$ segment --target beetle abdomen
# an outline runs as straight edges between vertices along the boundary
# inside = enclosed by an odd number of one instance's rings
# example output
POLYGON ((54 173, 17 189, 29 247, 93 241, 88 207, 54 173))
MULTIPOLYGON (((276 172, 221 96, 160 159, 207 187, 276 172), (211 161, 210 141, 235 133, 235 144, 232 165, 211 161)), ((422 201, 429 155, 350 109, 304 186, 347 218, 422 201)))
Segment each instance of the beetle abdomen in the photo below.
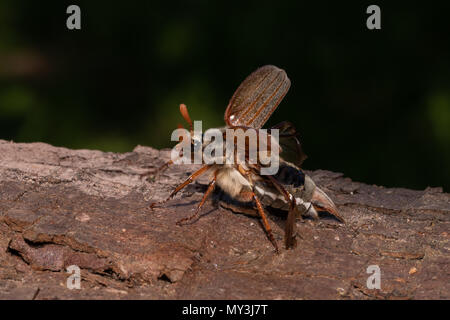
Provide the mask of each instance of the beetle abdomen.
POLYGON ((280 163, 278 172, 273 177, 284 186, 289 186, 294 188, 298 188, 303 186, 305 182, 305 175, 302 170, 298 168, 294 165, 284 161, 280 163))
MULTIPOLYGON (((281 161, 278 173, 273 176, 283 187, 283 188, 295 198, 298 209, 301 213, 308 211, 311 205, 311 192, 315 187, 315 186, 311 179, 300 169, 294 165, 285 161, 281 161)), ((261 182, 257 184, 255 189, 257 194, 261 199, 264 205, 270 207, 283 210, 289 210, 290 204, 282 194, 274 187, 265 182, 261 182)))

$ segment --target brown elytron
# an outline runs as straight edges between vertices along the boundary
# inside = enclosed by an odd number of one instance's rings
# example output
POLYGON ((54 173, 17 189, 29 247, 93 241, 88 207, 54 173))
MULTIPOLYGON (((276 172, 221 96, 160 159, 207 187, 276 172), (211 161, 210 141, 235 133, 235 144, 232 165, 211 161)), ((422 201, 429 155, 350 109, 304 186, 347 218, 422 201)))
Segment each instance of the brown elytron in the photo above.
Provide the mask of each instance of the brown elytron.
POLYGON ((243 126, 258 129, 262 127, 277 107, 286 94, 290 87, 290 81, 283 70, 271 65, 267 65, 256 70, 245 79, 238 88, 232 97, 225 112, 225 122, 230 127, 243 126))
MULTIPOLYGON (((234 202, 223 202, 223 206, 237 212, 259 216, 269 239, 278 253, 278 247, 265 212, 264 207, 271 207, 288 211, 285 229, 285 244, 287 248, 293 247, 295 243, 295 221, 298 216, 306 214, 318 219, 317 211, 327 211, 341 221, 343 220, 331 199, 319 188, 315 185, 311 178, 300 169, 300 165, 306 157, 302 152, 295 128, 290 122, 283 122, 271 128, 279 130, 279 137, 291 142, 294 159, 289 162, 279 157, 279 171, 273 175, 262 175, 261 171, 264 165, 259 162, 255 164, 250 162, 246 152, 245 157, 245 163, 221 164, 208 164, 203 166, 182 183, 176 187, 166 200, 151 204, 151 208, 164 203, 174 197, 177 193, 204 173, 211 172, 212 176, 206 192, 193 215, 180 220, 177 224, 181 224, 198 217, 200 210, 207 198, 217 186, 234 202)), ((243 81, 232 97, 225 112, 225 119, 226 127, 219 129, 225 139, 227 129, 259 130, 264 125, 288 91, 290 86, 290 81, 284 70, 268 64, 256 70, 243 81)), ((179 111, 188 123, 192 134, 192 122, 185 105, 181 103, 179 111)), ((160 168, 157 173, 168 168, 173 162, 169 161, 160 168)), ((202 142, 203 149, 210 143, 202 142)), ((191 144, 200 143, 192 138, 191 144)), ((247 143, 244 151, 248 151, 247 143)))

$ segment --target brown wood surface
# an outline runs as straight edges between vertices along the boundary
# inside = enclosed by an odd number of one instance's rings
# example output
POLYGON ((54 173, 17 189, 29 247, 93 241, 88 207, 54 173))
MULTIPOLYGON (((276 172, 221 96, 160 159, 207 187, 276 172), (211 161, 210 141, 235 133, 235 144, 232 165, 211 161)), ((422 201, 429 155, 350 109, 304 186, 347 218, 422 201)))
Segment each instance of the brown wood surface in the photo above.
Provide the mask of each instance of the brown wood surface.
MULTIPOLYGON (((0 299, 268 299, 450 299, 449 255, 450 195, 437 188, 416 191, 399 188, 387 188, 354 182, 340 174, 322 170, 309 172, 315 181, 336 203, 347 223, 343 225, 326 216, 318 222, 306 219, 297 221, 298 234, 297 247, 292 250, 282 249, 278 256, 267 238, 258 219, 216 207, 213 201, 208 201, 202 210, 200 219, 189 225, 177 226, 176 221, 192 214, 206 187, 205 179, 188 187, 162 208, 150 210, 149 203, 162 199, 195 168, 191 166, 173 166, 153 182, 140 179, 140 174, 161 164, 169 158, 169 152, 139 146, 132 152, 121 154, 87 150, 71 150, 42 143, 21 144, 0 140, 0 299), (67 273, 65 267, 77 264, 81 269, 81 290, 66 288, 67 273), (381 270, 381 289, 367 289, 368 265, 378 265, 381 270)), ((268 214, 277 242, 282 245, 285 218, 268 214)))

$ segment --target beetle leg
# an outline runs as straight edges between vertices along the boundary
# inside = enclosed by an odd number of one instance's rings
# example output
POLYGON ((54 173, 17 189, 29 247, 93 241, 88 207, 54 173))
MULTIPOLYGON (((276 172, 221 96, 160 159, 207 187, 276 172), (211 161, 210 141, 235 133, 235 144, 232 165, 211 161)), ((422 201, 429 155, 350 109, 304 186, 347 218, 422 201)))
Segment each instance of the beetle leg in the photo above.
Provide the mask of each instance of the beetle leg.
POLYGON ((179 225, 188 222, 197 217, 198 217, 199 213, 201 208, 205 202, 207 198, 211 193, 214 189, 216 182, 216 171, 213 178, 209 184, 207 189, 203 197, 196 210, 194 214, 188 217, 186 217, 180 220, 175 224, 179 225))
POLYGON ((279 253, 279 250, 276 242, 273 236, 271 228, 266 216, 266 215, 259 199, 253 191, 253 198, 255 201, 258 211, 259 215, 261 216, 263 225, 267 234, 269 239, 275 248, 275 252, 279 253))
POLYGON ((288 215, 285 226, 285 235, 284 239, 285 241, 285 245, 287 249, 295 247, 296 242, 295 238, 296 234, 294 231, 295 224, 295 220, 298 212, 295 197, 284 188, 276 179, 271 176, 268 176, 269 180, 276 189, 282 194, 283 194, 286 200, 290 203, 288 215))
POLYGON ((267 234, 269 239, 275 248, 276 252, 279 253, 278 245, 277 244, 273 236, 272 231, 270 225, 268 221, 262 205, 259 199, 255 193, 254 190, 254 186, 253 181, 251 175, 251 170, 245 170, 239 163, 238 168, 238 169, 241 174, 245 175, 250 183, 252 190, 250 194, 252 198, 255 202, 256 204, 257 210, 262 220, 262 223, 267 234))
POLYGON ((153 209, 156 205, 160 205, 163 204, 171 199, 181 190, 200 176, 208 170, 211 166, 212 165, 205 165, 190 176, 184 182, 177 186, 173 192, 171 193, 167 199, 159 202, 155 202, 150 204, 150 208, 153 209))
POLYGON ((296 242, 295 238, 296 234, 294 231, 295 223, 295 218, 296 220, 298 210, 295 198, 292 194, 285 189, 284 186, 279 183, 274 177, 269 175, 267 176, 268 180, 285 198, 285 199, 289 204, 289 209, 288 216, 286 220, 285 229, 285 234, 284 238, 286 249, 292 248, 295 246, 296 242))

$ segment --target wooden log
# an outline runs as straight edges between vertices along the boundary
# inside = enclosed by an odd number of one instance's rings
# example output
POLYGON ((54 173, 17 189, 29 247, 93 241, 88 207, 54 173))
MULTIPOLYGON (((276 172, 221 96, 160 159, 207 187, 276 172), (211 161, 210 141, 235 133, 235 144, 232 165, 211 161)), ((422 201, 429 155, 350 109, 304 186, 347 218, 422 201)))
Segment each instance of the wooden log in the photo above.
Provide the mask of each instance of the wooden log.
MULTIPOLYGON (((450 195, 435 187, 417 191, 398 188, 387 188, 355 182, 339 173, 320 170, 309 173, 320 187, 334 200, 347 223, 343 225, 329 217, 323 217, 318 221, 305 219, 297 221, 298 243, 294 250, 283 249, 276 255, 257 218, 235 213, 215 206, 213 200, 205 204, 199 220, 189 225, 177 226, 176 221, 191 214, 205 189, 205 180, 193 184, 165 206, 152 211, 149 207, 150 202, 163 199, 182 179, 195 170, 193 166, 173 166, 155 181, 143 179, 139 175, 158 166, 169 158, 169 152, 138 146, 132 152, 121 154, 87 150, 71 150, 42 143, 16 143, 0 140, 0 299, 222 299, 450 299, 449 257, 450 195), (367 267, 378 265, 381 272, 381 289, 367 288, 367 267), (66 285, 69 275, 65 270, 72 265, 80 267, 81 289, 70 290, 66 285)), ((285 218, 269 214, 275 237, 281 248, 285 218)))

